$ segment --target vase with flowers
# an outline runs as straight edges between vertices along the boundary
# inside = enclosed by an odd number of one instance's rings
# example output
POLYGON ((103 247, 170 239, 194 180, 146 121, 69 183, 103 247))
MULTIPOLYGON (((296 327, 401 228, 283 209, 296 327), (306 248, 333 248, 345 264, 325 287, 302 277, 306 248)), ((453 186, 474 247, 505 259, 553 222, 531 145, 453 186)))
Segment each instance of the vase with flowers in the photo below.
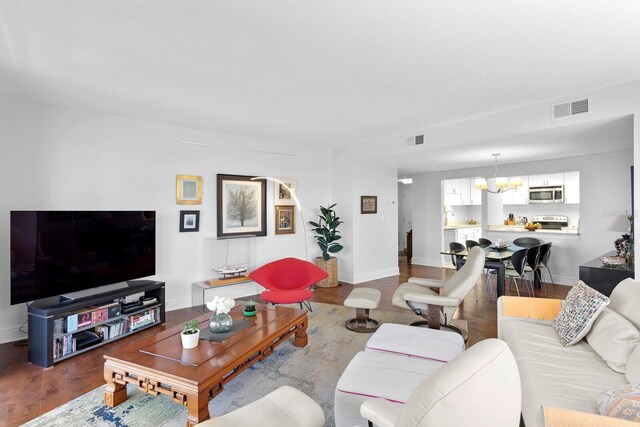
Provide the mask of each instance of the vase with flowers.
POLYGON ((229 297, 224 297, 216 296, 211 300, 206 303, 208 309, 214 312, 209 321, 209 328, 212 333, 222 333, 230 331, 233 323, 231 316, 230 317, 229 312, 235 305, 235 300, 229 297))

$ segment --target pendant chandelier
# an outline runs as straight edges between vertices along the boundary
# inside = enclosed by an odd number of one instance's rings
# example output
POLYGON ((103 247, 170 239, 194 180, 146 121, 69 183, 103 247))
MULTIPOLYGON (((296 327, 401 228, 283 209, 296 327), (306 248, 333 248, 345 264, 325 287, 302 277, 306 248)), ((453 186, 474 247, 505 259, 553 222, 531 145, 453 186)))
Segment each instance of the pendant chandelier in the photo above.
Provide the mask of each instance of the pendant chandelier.
POLYGON ((498 177, 498 157, 502 153, 493 153, 492 155, 495 159, 494 182, 495 187, 494 191, 488 188, 488 183, 486 178, 475 178, 475 188, 489 192, 494 194, 503 193, 511 189, 514 189, 522 186, 522 181, 521 177, 513 177, 510 179, 503 177, 498 177))

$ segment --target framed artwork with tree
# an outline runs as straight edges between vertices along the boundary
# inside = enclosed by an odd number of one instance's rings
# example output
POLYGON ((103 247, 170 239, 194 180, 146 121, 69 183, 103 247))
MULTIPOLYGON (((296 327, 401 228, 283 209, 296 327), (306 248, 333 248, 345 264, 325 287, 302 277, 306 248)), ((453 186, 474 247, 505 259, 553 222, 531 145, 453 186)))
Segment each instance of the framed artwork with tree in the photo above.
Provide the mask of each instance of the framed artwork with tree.
POLYGON ((251 176, 217 174, 217 237, 228 237, 248 235, 259 236, 266 236, 266 180, 262 179, 253 180, 251 176))

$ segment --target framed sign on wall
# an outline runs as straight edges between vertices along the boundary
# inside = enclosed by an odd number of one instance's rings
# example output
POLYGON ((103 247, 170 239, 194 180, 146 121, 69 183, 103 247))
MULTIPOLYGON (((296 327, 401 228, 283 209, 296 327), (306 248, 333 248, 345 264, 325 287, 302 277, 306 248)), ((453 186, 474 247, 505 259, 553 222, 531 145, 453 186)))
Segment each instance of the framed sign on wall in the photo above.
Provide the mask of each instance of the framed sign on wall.
POLYGON ((377 196, 361 196, 361 214, 376 214, 377 212, 377 196))

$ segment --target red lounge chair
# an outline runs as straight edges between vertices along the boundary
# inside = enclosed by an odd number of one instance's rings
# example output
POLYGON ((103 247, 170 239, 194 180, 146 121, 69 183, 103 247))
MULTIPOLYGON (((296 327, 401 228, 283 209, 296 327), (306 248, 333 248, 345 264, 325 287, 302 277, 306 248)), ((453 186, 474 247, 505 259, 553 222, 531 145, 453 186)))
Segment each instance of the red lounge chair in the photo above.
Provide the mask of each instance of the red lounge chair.
POLYGON ((264 265, 249 274, 249 278, 268 289, 261 294, 262 299, 273 304, 284 304, 299 303, 301 308, 303 304, 311 311, 311 306, 309 300, 312 296, 312 292, 309 288, 314 284, 328 277, 326 272, 310 262, 295 258, 290 257, 274 261, 264 265))

